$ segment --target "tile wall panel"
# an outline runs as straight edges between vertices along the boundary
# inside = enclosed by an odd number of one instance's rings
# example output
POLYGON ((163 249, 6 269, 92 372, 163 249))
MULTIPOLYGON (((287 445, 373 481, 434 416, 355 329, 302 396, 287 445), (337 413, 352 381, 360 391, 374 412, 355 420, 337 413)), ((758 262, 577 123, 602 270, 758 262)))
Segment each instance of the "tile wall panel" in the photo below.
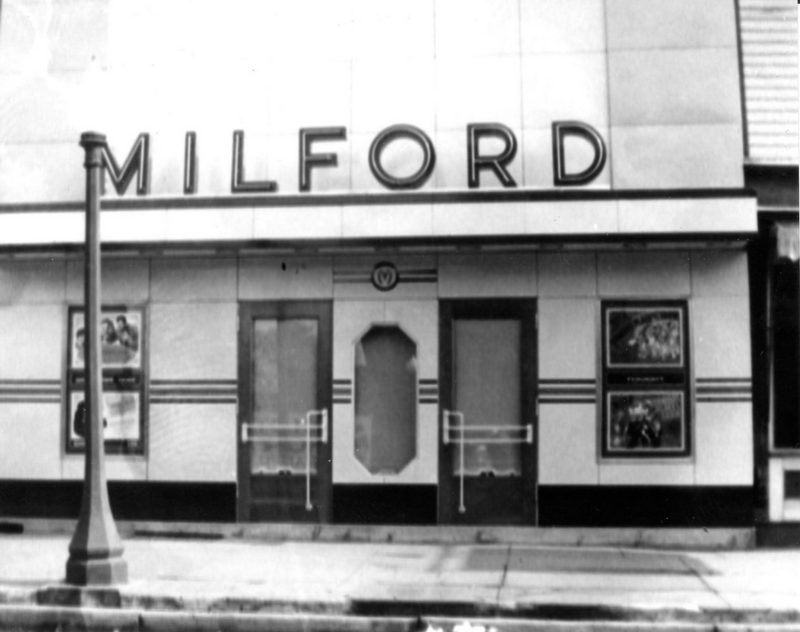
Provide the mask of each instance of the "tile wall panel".
POLYGON ((150 309, 150 380, 184 380, 237 379, 237 303, 195 303, 152 303, 150 309))
POLYGON ((538 451, 539 467, 538 484, 569 485, 598 485, 599 471, 596 456, 597 449, 596 432, 596 407, 592 404, 541 404, 539 410, 538 451))
POLYGON ((603 298, 643 297, 665 297, 674 298, 688 296, 691 290, 689 252, 644 251, 640 252, 598 252, 598 291, 603 298))
POLYGON ((20 261, 2 260, 0 264, 0 305, 15 305, 35 303, 56 303, 64 300, 65 292, 66 264, 64 260, 42 261, 20 261))
MULTIPOLYGON (((113 304, 132 305, 145 303, 149 300, 150 280, 150 260, 145 258, 133 259, 116 259, 104 258, 101 264, 101 300, 103 304, 113 304)), ((67 302, 71 304, 82 304, 84 300, 84 261, 69 261, 67 265, 67 302)))
POLYGON ((279 299, 310 300, 324 298, 331 299, 333 294, 332 261, 327 257, 300 259, 294 257, 284 258, 276 257, 260 258, 243 258, 239 260, 238 300, 270 300, 279 299))
POLYGON ((607 0, 605 13, 608 33, 608 45, 611 50, 662 48, 736 47, 735 3, 728 0, 709 0, 702 2, 691 0, 672 0, 665 2, 654 0, 607 0))
POLYGON ((436 57, 460 57, 482 55, 507 55, 519 53, 520 49, 519 18, 519 0, 436 0, 436 34, 436 57))
POLYGON ((748 256, 745 250, 734 250, 716 251, 710 250, 697 250, 691 252, 692 290, 693 296, 747 296, 749 292, 748 273, 748 256))
POLYGON ((540 298, 537 305, 539 322, 538 345, 539 379, 596 379, 598 338, 597 327, 597 303, 595 299, 562 299, 540 298))
POLYGON ((0 478, 9 479, 57 479, 61 477, 61 405, 57 403, 33 403, 27 402, 22 404, 12 403, 0 403, 0 434, 3 438, 2 443, 2 458, 0 458, 0 478))
POLYGON ((61 380, 66 339, 65 330, 67 317, 65 305, 61 304, 0 306, 0 356, 5 360, 0 363, 0 379, 29 380, 61 380))
POLYGON ((694 297, 690 305, 690 320, 692 334, 694 371, 696 378, 751 377, 750 336, 750 312, 748 295, 724 297, 694 297))
POLYGON ((520 2, 520 22, 521 44, 523 54, 529 53, 575 52, 592 51, 598 52, 605 50, 605 27, 604 4, 595 0, 537 0, 536 2, 524 1, 520 2))
POLYGON ((753 485, 753 448, 752 405, 748 402, 715 403, 701 402, 696 405, 695 432, 695 478, 696 485, 753 485))
POLYGON ((619 189, 641 189, 743 187, 742 150, 742 131, 740 125, 694 125, 615 127, 610 131, 609 156, 613 173, 613 187, 619 189))
POLYGON ((236 296, 236 286, 237 272, 235 259, 203 258, 171 258, 153 259, 151 263, 151 294, 153 302, 197 302, 234 300, 236 296))
POLYGON ((558 252, 550 253, 540 252, 537 256, 539 275, 539 296, 544 297, 594 297, 597 293, 596 253, 578 253, 558 252))
POLYGON ((439 260, 438 294, 440 298, 516 297, 534 298, 537 291, 537 276, 536 257, 531 254, 492 255, 476 253, 460 255, 440 255, 439 260))
POLYGON ((159 404, 151 406, 149 440, 148 480, 157 481, 227 482, 236 480, 237 444, 236 405, 208 404, 159 404))

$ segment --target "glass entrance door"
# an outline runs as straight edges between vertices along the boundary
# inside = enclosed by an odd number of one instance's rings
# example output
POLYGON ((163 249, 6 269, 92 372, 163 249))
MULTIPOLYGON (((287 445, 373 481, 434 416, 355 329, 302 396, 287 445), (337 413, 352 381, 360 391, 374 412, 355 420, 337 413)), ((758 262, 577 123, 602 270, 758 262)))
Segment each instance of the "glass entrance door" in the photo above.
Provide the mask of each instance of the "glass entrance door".
POLYGON ((330 460, 331 308, 329 303, 319 302, 241 304, 240 312, 239 508, 239 520, 248 521, 328 521, 330 513, 330 460))
POLYGON ((498 301, 448 301, 441 304, 441 379, 442 391, 440 409, 440 522, 478 524, 533 524, 535 520, 536 471, 534 441, 536 433, 535 324, 535 303, 531 301, 502 300, 498 301))

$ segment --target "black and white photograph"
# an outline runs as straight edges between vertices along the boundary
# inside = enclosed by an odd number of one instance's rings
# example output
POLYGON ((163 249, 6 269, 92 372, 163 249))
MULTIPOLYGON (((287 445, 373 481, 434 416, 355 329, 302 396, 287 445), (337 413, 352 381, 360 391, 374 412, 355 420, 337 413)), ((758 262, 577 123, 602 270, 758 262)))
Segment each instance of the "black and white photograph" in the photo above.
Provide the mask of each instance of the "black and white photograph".
POLYGON ((795 0, 0 0, 0 632, 22 631, 529 632, 536 630, 800 630, 800 313, 800 28, 795 0))

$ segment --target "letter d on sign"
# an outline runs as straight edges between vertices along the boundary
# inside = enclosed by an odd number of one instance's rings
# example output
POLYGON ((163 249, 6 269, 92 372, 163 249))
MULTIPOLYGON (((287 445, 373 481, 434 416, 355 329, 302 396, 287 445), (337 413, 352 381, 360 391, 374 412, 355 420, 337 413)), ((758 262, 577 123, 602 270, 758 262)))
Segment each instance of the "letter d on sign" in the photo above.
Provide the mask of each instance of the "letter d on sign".
POLYGON ((595 179, 602 171, 607 158, 607 153, 605 143, 597 130, 587 124, 576 121, 558 121, 552 123, 552 143, 554 182, 554 186, 572 186, 586 184, 595 179), (576 136, 584 139, 591 145, 594 151, 594 157, 590 165, 583 171, 571 174, 566 173, 564 143, 565 136, 576 136))

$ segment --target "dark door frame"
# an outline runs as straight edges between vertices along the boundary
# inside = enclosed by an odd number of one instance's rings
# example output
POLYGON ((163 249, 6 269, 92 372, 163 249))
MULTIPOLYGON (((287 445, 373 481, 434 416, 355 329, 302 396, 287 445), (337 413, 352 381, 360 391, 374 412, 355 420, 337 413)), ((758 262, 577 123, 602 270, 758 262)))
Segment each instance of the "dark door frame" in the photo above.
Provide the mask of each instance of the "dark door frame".
POLYGON ((440 395, 438 425, 439 465, 439 523, 452 523, 456 521, 453 499, 457 493, 448 451, 442 440, 442 418, 444 410, 453 410, 454 386, 452 371, 453 345, 452 322, 458 318, 518 318, 523 323, 521 334, 520 401, 523 418, 533 424, 533 443, 530 449, 522 449, 522 523, 530 525, 538 524, 538 483, 537 479, 538 463, 538 439, 539 431, 537 401, 538 377, 537 338, 537 303, 535 298, 505 299, 463 299, 441 300, 439 306, 439 373, 440 395))
POLYGON ((239 306, 238 362, 238 404, 236 430, 237 454, 237 521, 249 521, 251 495, 247 444, 241 440, 242 423, 248 423, 252 415, 253 399, 253 322, 258 318, 278 319, 313 318, 318 320, 317 408, 327 408, 329 423, 327 443, 319 443, 317 449, 317 478, 319 505, 317 516, 320 522, 330 522, 332 513, 332 461, 333 445, 332 372, 332 301, 312 301, 276 300, 272 301, 240 301, 239 306))

